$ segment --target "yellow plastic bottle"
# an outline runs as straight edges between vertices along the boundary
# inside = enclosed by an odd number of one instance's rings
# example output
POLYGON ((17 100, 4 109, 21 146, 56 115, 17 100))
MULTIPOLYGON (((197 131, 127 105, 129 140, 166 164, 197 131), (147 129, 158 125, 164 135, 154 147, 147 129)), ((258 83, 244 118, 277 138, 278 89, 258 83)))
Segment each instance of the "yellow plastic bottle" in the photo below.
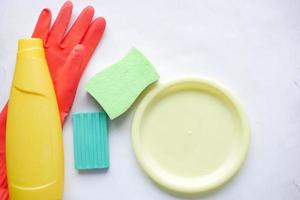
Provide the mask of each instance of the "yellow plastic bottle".
POLYGON ((6 155, 7 157, 7 171, 9 191, 11 200, 57 200, 62 199, 64 170, 63 163, 63 154, 62 131, 57 102, 44 51, 43 44, 41 39, 20 39, 18 46, 18 51, 15 72, 10 95, 7 119, 6 155))

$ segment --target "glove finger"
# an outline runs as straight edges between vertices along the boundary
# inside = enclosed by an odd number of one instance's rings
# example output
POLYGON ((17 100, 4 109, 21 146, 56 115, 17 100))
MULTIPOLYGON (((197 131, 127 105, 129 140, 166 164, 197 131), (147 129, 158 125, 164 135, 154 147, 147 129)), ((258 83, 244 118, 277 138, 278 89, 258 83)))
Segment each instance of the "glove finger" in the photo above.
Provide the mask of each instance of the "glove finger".
POLYGON ((68 57, 55 83, 55 89, 59 108, 61 116, 61 121, 63 125, 63 123, 70 110, 75 97, 79 81, 83 72, 82 63, 83 58, 85 54, 85 48, 81 45, 76 45, 71 52, 68 57))
POLYGON ((88 6, 82 11, 74 23, 69 32, 68 32, 61 45, 62 48, 66 48, 70 49, 70 52, 72 50, 74 46, 80 43, 90 24, 92 20, 94 13, 94 9, 92 6, 88 6))
POLYGON ((43 40, 44 44, 47 39, 47 36, 49 32, 49 30, 51 23, 51 12, 50 10, 46 8, 47 9, 43 9, 42 12, 41 12, 36 25, 34 31, 32 35, 32 38, 41 38, 43 40))
POLYGON ((72 12, 73 5, 71 1, 66 1, 61 8, 57 17, 51 29, 47 40, 46 47, 48 47, 52 45, 59 45, 63 38, 65 31, 66 30, 70 20, 72 12))
POLYGON ((88 29, 82 40, 81 44, 85 47, 85 54, 83 60, 83 67, 85 67, 89 61, 101 38, 105 29, 106 23, 105 19, 101 17, 97 17, 92 23, 88 29))

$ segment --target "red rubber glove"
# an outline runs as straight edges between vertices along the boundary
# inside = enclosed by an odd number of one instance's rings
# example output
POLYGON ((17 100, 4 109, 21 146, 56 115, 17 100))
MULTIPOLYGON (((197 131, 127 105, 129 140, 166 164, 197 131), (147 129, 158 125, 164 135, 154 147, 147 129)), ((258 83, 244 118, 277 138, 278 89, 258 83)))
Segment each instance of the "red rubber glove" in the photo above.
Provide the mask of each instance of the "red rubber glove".
MULTIPOLYGON (((44 42, 45 51, 49 69, 53 82, 61 117, 62 125, 69 112, 73 103, 80 78, 90 59, 101 38, 105 28, 105 19, 100 17, 92 21, 94 13, 93 7, 89 6, 83 10, 74 23, 69 32, 65 34, 68 25, 71 17, 73 4, 68 0, 62 7, 49 33, 51 21, 51 11, 48 9, 44 9, 41 13, 32 36, 34 38, 41 38, 44 42)), ((5 152, 5 135, 6 125, 7 103, 0 114, 0 200, 9 200, 6 175, 5 152)))

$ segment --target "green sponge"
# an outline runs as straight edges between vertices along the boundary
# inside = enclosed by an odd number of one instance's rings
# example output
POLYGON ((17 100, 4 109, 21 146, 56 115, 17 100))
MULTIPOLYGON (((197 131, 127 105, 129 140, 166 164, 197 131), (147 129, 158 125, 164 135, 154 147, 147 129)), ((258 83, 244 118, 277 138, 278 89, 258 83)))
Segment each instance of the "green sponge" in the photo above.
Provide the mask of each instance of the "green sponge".
POLYGON ((119 116, 125 112, 133 103, 142 91, 149 85, 159 79, 159 75, 158 74, 152 65, 142 54, 142 53, 135 48, 132 48, 121 60, 102 71, 93 76, 89 81, 86 86, 87 92, 91 94, 98 102, 103 108, 111 119, 113 119, 119 116))
POLYGON ((86 169, 101 169, 109 167, 109 161, 108 138, 107 115, 103 112, 93 112, 91 113, 76 113, 72 115, 73 121, 73 132, 74 148, 75 168, 79 170, 86 169))

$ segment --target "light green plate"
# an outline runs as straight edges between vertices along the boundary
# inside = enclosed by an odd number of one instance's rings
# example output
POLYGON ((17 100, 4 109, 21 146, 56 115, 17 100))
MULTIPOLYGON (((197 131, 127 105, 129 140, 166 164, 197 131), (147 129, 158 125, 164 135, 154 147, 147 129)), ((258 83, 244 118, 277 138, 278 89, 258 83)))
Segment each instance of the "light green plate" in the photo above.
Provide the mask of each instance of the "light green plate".
POLYGON ((246 156, 249 143, 249 128, 248 121, 241 106, 238 102, 227 90, 211 81, 200 79, 183 79, 164 86, 159 86, 147 94, 140 104, 136 112, 133 123, 132 132, 132 138, 133 146, 137 159, 144 170, 158 185, 172 193, 187 196, 192 196, 202 194, 214 190, 229 180, 238 170, 242 164, 246 156))

